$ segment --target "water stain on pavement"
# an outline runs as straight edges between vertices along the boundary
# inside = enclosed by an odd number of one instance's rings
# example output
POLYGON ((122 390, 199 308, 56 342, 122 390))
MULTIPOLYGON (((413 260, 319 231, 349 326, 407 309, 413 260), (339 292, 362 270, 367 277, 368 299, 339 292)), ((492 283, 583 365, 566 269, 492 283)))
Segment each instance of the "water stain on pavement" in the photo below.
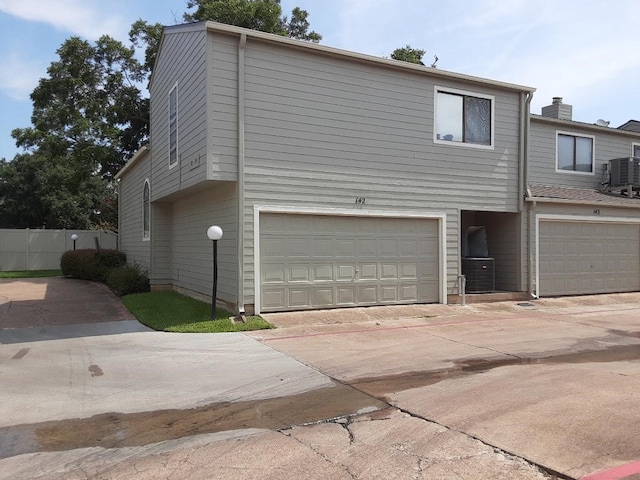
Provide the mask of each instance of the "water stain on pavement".
POLYGON ((540 358, 502 357, 494 359, 469 359, 454 361, 452 367, 436 371, 416 371, 382 377, 361 378, 347 384, 378 399, 388 402, 390 394, 410 389, 424 387, 438 383, 445 380, 458 378, 478 373, 486 372, 496 368, 508 366, 543 364, 551 365, 560 364, 599 363, 640 360, 640 345, 616 345, 607 349, 572 353, 540 358))
POLYGON ((0 458, 43 451, 59 451, 90 447, 116 448, 143 445, 200 434, 252 428, 277 429, 349 415, 359 412, 387 408, 388 405, 348 386, 338 384, 334 386, 286 397, 228 403, 216 403, 197 408, 184 410, 166 410, 126 414, 118 413, 103 414, 84 419, 75 419, 5 427, 0 428, 0 458))

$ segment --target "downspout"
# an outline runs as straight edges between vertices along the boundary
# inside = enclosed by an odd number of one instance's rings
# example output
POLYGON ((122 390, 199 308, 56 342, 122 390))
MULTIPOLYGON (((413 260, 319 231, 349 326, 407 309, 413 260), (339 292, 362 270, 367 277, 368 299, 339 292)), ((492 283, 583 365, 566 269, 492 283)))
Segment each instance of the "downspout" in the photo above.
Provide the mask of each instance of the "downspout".
POLYGON ((237 173, 238 177, 237 184, 238 214, 237 251, 238 266, 237 275, 238 279, 237 290, 237 304, 238 312, 241 316, 245 314, 244 296, 244 247, 245 229, 244 225, 245 211, 244 193, 245 187, 244 169, 245 165, 245 50, 247 39, 246 34, 241 33, 238 49, 238 83, 237 87, 238 93, 238 158, 237 173))
MULTIPOLYGON (((529 184, 528 180, 529 174, 530 118, 530 106, 533 96, 533 92, 524 94, 526 97, 523 103, 521 129, 522 140, 521 145, 521 153, 523 161, 521 163, 521 178, 520 205, 520 211, 524 213, 525 196, 529 196, 529 184)), ((534 291, 534 251, 535 243, 533 239, 534 233, 531 204, 527 204, 526 210, 528 235, 527 236, 527 253, 528 275, 528 288, 531 298, 537 298, 537 292, 534 291)))
POLYGON ((520 149, 519 153, 521 161, 519 163, 519 200, 518 207, 521 212, 524 210, 524 200, 528 183, 529 139, 530 106, 533 96, 533 92, 528 93, 521 93, 521 100, 520 145, 520 149))

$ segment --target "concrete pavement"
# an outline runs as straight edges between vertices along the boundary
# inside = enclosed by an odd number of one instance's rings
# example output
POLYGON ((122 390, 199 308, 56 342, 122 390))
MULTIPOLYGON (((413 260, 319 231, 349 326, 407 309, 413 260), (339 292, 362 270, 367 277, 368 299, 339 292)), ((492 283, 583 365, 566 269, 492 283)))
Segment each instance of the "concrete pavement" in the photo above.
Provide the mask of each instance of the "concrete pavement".
POLYGON ((459 306, 434 305, 265 315, 279 329, 231 335, 187 335, 141 332, 0 345, 0 420, 0 478, 84 479, 167 478, 289 478, 386 479, 390 478, 537 479, 572 478, 595 480, 631 479, 640 468, 637 441, 639 430, 640 293, 459 306))
POLYGON ((50 277, 46 278, 20 279, 0 279, 0 329, 43 327, 117 321, 136 320, 115 295, 103 284, 59 277, 50 277))
POLYGON ((501 450, 571 478, 581 478, 603 470, 606 479, 623 478, 606 476, 606 471, 630 464, 640 474, 638 442, 640 435, 640 398, 637 393, 640 383, 640 294, 620 294, 479 305, 442 307, 416 306, 398 308, 394 314, 387 309, 357 310, 338 316, 337 312, 319 312, 311 315, 323 316, 313 325, 296 325, 291 314, 266 315, 270 321, 287 325, 287 329, 251 333, 266 343, 323 372, 416 416, 478 439, 501 450))

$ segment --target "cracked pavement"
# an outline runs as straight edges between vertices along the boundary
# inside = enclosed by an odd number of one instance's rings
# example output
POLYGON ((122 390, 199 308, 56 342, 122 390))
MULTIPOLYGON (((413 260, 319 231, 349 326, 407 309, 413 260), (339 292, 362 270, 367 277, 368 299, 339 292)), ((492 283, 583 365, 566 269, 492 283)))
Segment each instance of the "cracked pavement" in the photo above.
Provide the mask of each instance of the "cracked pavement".
POLYGON ((279 329, 231 335, 180 335, 122 330, 93 337, 85 324, 77 325, 82 337, 52 335, 49 341, 18 341, 26 336, 0 330, 0 337, 12 340, 0 346, 0 478, 23 479, 372 479, 481 479, 626 478, 589 475, 623 466, 630 472, 638 460, 637 440, 640 436, 640 297, 640 293, 539 300, 524 308, 513 302, 463 306, 425 305, 265 315, 279 329))

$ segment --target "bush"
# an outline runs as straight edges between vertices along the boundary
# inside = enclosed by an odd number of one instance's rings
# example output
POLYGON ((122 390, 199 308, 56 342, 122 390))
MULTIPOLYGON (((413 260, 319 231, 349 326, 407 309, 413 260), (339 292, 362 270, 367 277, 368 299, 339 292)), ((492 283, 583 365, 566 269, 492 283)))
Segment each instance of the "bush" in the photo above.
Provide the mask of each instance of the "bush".
POLYGON ((102 282, 106 282, 109 273, 115 268, 126 265, 126 255, 116 250, 104 250, 82 249, 64 252, 61 258, 61 268, 63 275, 68 277, 102 282))
POLYGON ((111 270, 107 278, 107 284, 112 291, 118 296, 122 296, 135 293, 144 293, 150 291, 150 286, 147 272, 143 272, 138 264, 121 266, 111 270))

